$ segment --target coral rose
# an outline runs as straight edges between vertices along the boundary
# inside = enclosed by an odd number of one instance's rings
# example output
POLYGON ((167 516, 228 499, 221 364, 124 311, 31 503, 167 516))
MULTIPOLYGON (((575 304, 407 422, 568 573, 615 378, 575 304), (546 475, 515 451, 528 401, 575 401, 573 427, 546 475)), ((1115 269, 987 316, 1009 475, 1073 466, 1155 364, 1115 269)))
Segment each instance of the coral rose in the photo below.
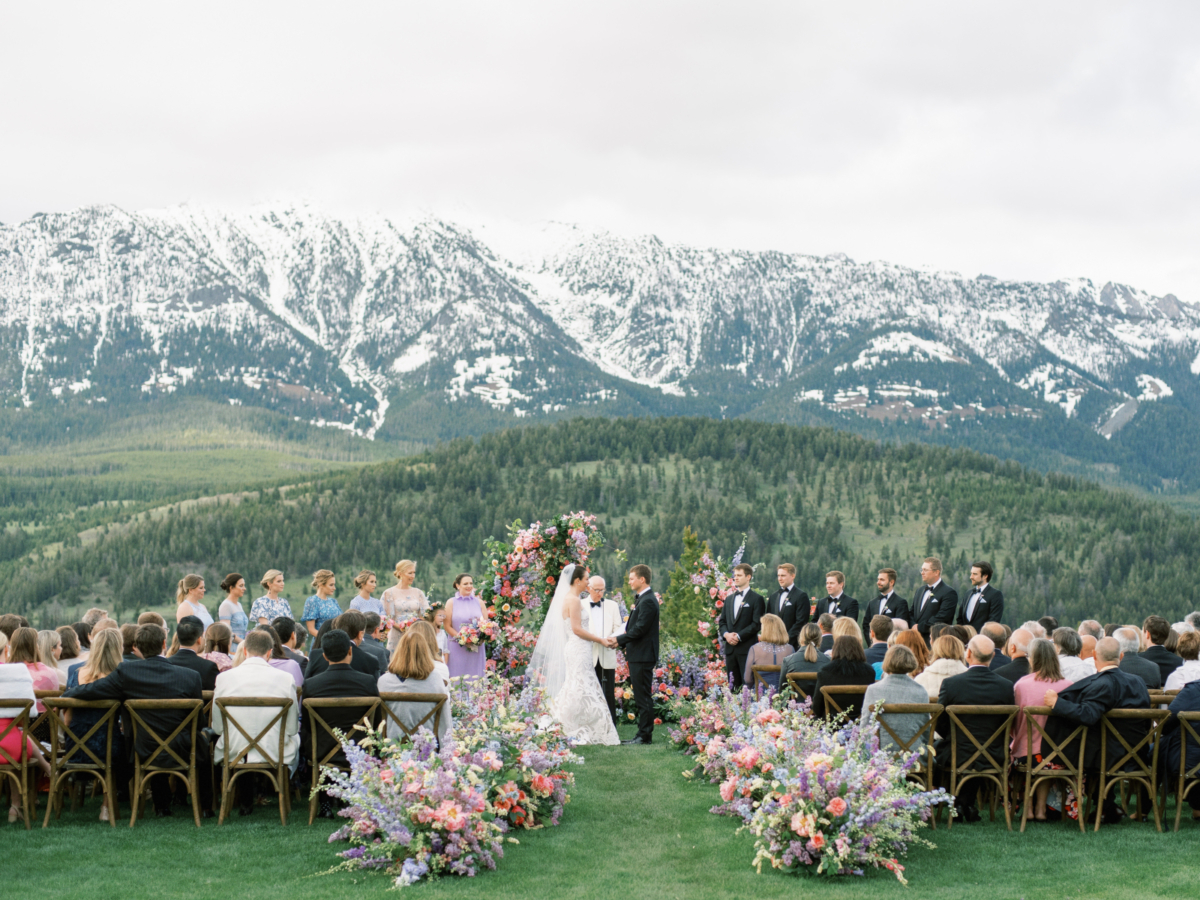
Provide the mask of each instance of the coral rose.
POLYGON ((828 812, 832 815, 837 816, 844 814, 847 808, 847 803, 842 797, 835 797, 829 802, 825 808, 826 812, 828 812))

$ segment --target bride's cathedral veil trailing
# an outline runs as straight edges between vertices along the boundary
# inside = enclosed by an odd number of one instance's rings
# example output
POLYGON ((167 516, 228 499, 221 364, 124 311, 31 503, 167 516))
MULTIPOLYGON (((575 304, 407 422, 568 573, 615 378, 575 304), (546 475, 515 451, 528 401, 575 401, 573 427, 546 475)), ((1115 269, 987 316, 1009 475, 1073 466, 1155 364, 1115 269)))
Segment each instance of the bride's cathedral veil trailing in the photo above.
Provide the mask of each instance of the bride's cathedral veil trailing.
POLYGON ((557 583, 556 589, 545 618, 527 670, 527 684, 540 684, 551 699, 557 695, 566 680, 566 656, 567 626, 562 617, 563 606, 570 589, 571 579, 577 565, 571 563, 564 568, 557 583))

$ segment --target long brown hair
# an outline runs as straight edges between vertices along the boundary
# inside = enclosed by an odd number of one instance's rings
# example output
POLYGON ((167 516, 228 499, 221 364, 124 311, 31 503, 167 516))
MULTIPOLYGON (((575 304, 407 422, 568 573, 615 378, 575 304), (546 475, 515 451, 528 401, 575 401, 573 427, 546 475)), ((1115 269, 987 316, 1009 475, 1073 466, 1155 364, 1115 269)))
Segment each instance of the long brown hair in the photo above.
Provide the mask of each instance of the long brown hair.
POLYGON ((434 663, 425 639, 411 627, 401 638, 389 662, 388 671, 403 679, 411 678, 421 680, 428 678, 434 670, 434 663))
POLYGON ((819 657, 819 642, 823 636, 817 623, 809 622, 801 630, 799 637, 800 643, 804 648, 804 660, 810 663, 816 663, 819 657))
POLYGON ((896 637, 895 644, 907 647, 913 654, 916 659, 917 667, 911 674, 914 676, 921 673, 929 664, 929 653, 924 638, 918 631, 910 629, 900 632, 896 637))

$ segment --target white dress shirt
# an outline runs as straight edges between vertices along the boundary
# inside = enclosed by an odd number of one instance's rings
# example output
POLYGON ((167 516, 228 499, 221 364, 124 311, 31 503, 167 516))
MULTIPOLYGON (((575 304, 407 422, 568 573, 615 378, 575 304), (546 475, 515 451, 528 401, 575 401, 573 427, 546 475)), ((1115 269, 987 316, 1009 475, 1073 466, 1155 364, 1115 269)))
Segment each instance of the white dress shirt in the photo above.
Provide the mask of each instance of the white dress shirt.
MULTIPOLYGON (((291 767, 295 762, 300 748, 300 739, 298 735, 298 712, 299 702, 293 677, 284 671, 273 667, 264 658, 251 656, 240 665, 217 676, 212 714, 212 726, 221 736, 216 745, 217 759, 221 759, 225 740, 229 739, 231 759, 250 743, 233 724, 226 726, 214 700, 232 698, 251 698, 255 697, 289 699, 293 701, 284 721, 285 734, 284 762, 291 767)), ((246 707, 231 709, 230 714, 250 735, 255 736, 278 714, 278 708, 266 707, 261 708, 246 707)), ((277 722, 258 744, 272 755, 278 747, 280 723, 277 722)), ((246 761, 253 763, 270 762, 257 750, 251 750, 246 761)))
POLYGON ((1077 656, 1069 656, 1059 655, 1058 659, 1063 678, 1069 680, 1074 683, 1097 673, 1093 664, 1089 665, 1090 661, 1084 660, 1077 656))

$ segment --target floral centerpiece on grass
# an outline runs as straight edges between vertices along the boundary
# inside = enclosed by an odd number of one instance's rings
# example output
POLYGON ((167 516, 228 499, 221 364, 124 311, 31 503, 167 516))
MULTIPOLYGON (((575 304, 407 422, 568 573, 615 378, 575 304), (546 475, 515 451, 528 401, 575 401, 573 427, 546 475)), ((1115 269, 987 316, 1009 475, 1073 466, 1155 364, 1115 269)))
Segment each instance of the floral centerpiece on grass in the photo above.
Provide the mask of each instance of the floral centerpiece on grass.
MULTIPOLYGON (((656 724, 677 719, 675 700, 702 696, 715 684, 710 669, 711 663, 707 654, 686 646, 666 647, 662 652, 659 664, 653 672, 652 695, 655 702, 656 724)), ((616 675, 617 685, 616 694, 618 720, 634 721, 637 717, 637 708, 632 689, 628 681, 629 671, 622 655, 619 659, 616 675)), ((724 684, 728 680, 721 665, 715 683, 724 684)))

